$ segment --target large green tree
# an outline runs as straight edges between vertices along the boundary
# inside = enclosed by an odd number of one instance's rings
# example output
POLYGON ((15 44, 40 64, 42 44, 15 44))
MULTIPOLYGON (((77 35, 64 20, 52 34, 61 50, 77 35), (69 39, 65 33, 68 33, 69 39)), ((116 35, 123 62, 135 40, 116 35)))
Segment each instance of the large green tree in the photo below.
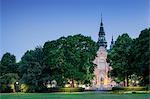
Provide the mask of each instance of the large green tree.
POLYGON ((6 53, 2 56, 0 68, 0 76, 8 73, 16 73, 17 71, 17 67, 18 69, 16 62, 16 57, 13 55, 7 52, 8 53, 6 53))
MULTIPOLYGON (((18 65, 17 65, 15 56, 7 52, 8 53, 5 53, 2 57, 0 64, 0 86, 1 84, 4 85, 8 85, 12 84, 12 85, 17 81, 19 81, 18 70, 18 65)), ((3 89, 0 89, 1 90, 9 92, 11 90, 9 88, 5 89, 1 88, 3 89)))
POLYGON ((109 51, 108 57, 110 60, 111 65, 113 69, 111 72, 111 75, 114 79, 115 80, 118 82, 124 81, 124 85, 125 85, 125 81, 127 81, 127 86, 128 84, 128 77, 132 74, 131 67, 131 57, 130 59, 131 54, 130 51, 131 53, 131 48, 133 40, 130 38, 128 34, 122 34, 122 35, 118 37, 115 43, 115 44, 110 52, 109 51))
POLYGON ((132 69, 135 74, 142 77, 143 78, 141 83, 142 85, 149 84, 149 80, 150 76, 149 73, 150 69, 149 65, 150 67, 150 28, 148 29, 146 29, 142 31, 141 32, 138 38, 135 39, 132 47, 133 61, 131 62, 132 64, 133 69, 132 69))
POLYGON ((43 86, 42 84, 43 84, 42 70, 43 68, 43 52, 41 47, 37 47, 37 48, 34 49, 36 50, 30 50, 25 53, 21 59, 21 62, 19 64, 19 74, 21 77, 21 81, 26 84, 30 86, 29 89, 29 91, 33 91, 32 92, 40 90, 43 86))
POLYGON ((79 83, 89 83, 90 81, 93 77, 94 76, 93 73, 94 68, 93 61, 95 57, 97 49, 97 44, 89 37, 84 36, 80 34, 78 35, 71 36, 65 37, 61 37, 60 39, 53 41, 46 42, 44 45, 44 50, 45 58, 45 64, 47 67, 48 68, 47 71, 48 72, 52 75, 52 79, 54 79, 56 80, 58 84, 67 83, 67 81, 71 81, 71 86, 74 87, 74 81, 78 82, 79 83))

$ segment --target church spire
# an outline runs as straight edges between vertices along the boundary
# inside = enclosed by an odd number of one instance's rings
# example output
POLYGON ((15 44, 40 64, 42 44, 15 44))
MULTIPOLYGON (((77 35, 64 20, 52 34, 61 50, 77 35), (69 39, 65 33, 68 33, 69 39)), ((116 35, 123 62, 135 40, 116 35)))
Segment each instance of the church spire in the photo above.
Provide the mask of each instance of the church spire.
POLYGON ((110 46, 110 51, 112 49, 114 44, 113 36, 112 34, 112 38, 110 46))
MULTIPOLYGON (((105 34, 103 26, 102 17, 102 13, 101 15, 101 20, 99 33, 100 33, 105 34)), ((101 34, 99 34, 99 35, 100 35, 101 34)))
POLYGON ((107 42, 106 42, 104 29, 102 19, 102 13, 101 15, 101 21, 100 26, 99 35, 98 42, 99 46, 102 46, 106 48, 107 46, 107 42))
POLYGON ((101 22, 100 26, 103 26, 102 17, 102 12, 101 14, 101 22))
POLYGON ((111 44, 115 43, 114 42, 113 39, 113 35, 112 34, 112 39, 111 44))

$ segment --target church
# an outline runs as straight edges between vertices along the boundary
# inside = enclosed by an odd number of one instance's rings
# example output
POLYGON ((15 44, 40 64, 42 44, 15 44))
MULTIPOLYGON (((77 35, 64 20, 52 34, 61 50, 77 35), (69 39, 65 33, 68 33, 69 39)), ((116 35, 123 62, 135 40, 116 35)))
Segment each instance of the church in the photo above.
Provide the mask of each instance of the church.
MULTIPOLYGON (((110 89, 112 85, 112 81, 111 78, 108 77, 108 72, 112 69, 110 65, 109 67, 109 63, 107 63, 107 42, 105 37, 105 33, 102 20, 102 16, 101 18, 100 28, 98 36, 98 42, 97 42, 99 46, 99 48, 96 54, 95 60, 93 62, 96 66, 94 70, 94 74, 95 76, 93 81, 92 82, 92 87, 95 91, 95 89, 102 90, 108 90, 110 89)), ((112 36, 111 46, 110 44, 110 49, 111 49, 114 43, 113 38, 112 36)))

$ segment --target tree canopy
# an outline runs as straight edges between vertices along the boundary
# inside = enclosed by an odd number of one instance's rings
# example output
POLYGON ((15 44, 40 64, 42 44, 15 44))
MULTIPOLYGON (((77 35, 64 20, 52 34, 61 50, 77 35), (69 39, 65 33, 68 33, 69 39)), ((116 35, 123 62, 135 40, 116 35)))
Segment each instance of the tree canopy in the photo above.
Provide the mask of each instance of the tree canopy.
POLYGON ((111 65, 113 69, 111 72, 111 76, 114 77, 114 80, 118 81, 116 82, 127 81, 128 84, 128 77, 132 78, 131 77, 131 75, 136 75, 140 78, 142 78, 142 80, 140 82, 141 85, 145 85, 149 83, 149 79, 150 75, 149 75, 150 55, 149 43, 150 41, 150 29, 146 29, 142 31, 141 32, 138 38, 132 40, 127 34, 124 34, 118 37, 115 43, 115 44, 110 52, 109 51, 108 57, 110 61, 111 65))
POLYGON ((30 86, 29 89, 29 91, 33 92, 37 90, 39 90, 43 87, 42 83, 43 85, 43 77, 42 73, 43 65, 42 66, 43 62, 43 52, 41 47, 37 47, 37 48, 34 49, 36 50, 29 50, 25 53, 21 59, 21 62, 18 64, 20 64, 19 67, 19 74, 21 77, 21 82, 26 84, 30 86))
POLYGON ((15 83, 15 81, 19 80, 18 71, 18 66, 16 62, 16 57, 13 55, 7 52, 2 56, 2 58, 0 62, 0 83, 7 84, 15 83))
MULTIPOLYGON (((76 81, 82 83, 89 83, 92 78, 93 78, 93 74, 94 68, 93 61, 95 57, 97 49, 97 45, 90 37, 86 37, 82 35, 79 34, 79 35, 70 36, 66 37, 62 37, 59 39, 55 41, 45 42, 43 50, 45 54, 45 63, 46 65, 49 69, 52 76, 52 79, 56 79, 58 83, 59 83, 58 79, 56 78, 59 78, 59 80, 63 80, 64 79, 65 81, 71 81, 72 85, 73 88, 74 86, 74 81, 76 81), (57 76, 59 75, 60 77, 57 76), (57 77, 55 77, 56 75, 57 77)), ((61 85, 62 83, 62 81, 60 83, 61 85)), ((64 82, 66 83, 68 82, 64 82)))
POLYGON ((8 53, 6 53, 2 56, 0 68, 0 75, 3 75, 4 74, 17 72, 16 59, 17 58, 13 55, 7 52, 8 53))
POLYGON ((138 38, 135 39, 132 47, 133 61, 131 62, 133 67, 136 69, 133 69, 135 74, 142 77, 143 78, 141 83, 142 85, 149 84, 149 80, 150 76, 149 74, 150 68, 149 69, 150 63, 150 28, 148 29, 146 29, 142 31, 141 32, 138 38))
POLYGON ((116 41, 114 46, 113 47, 111 51, 108 55, 108 57, 111 61, 110 60, 111 64, 111 65, 113 69, 111 72, 111 76, 114 77, 117 82, 125 81, 125 79, 127 80, 129 75, 131 75, 131 67, 130 58, 130 54, 131 46, 133 41, 129 36, 128 34, 122 34, 122 35, 118 37, 116 41))

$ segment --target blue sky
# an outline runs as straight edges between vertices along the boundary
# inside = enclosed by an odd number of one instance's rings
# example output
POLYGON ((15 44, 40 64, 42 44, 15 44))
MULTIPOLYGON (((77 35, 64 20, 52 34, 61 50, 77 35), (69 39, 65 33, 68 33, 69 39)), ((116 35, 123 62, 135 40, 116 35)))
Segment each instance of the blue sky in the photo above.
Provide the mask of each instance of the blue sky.
POLYGON ((5 52, 9 52, 15 55, 18 62, 21 57, 27 50, 34 49, 35 47, 41 45, 42 47, 45 41, 51 40, 55 40, 62 36, 66 36, 71 35, 78 34, 80 33, 87 36, 91 36, 94 41, 97 41, 99 29, 101 13, 101 11, 103 15, 103 19, 104 27, 106 35, 106 39, 108 43, 108 48, 113 34, 115 40, 119 34, 120 35, 123 33, 128 33, 133 39, 139 36, 140 31, 150 26, 150 21, 148 17, 150 17, 150 0, 0 0, 1 7, 0 9, 1 13, 0 14, 0 43, 0 59, 5 52))

